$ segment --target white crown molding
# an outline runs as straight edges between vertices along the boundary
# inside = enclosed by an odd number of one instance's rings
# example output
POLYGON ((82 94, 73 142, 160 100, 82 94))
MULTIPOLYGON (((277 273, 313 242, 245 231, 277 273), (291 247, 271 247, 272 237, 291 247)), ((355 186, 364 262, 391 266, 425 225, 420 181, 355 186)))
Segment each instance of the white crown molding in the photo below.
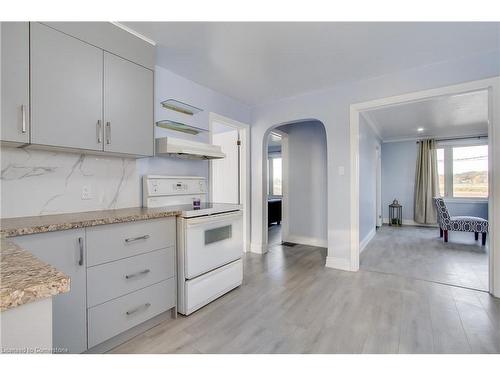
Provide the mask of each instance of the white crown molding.
POLYGON ((110 22, 114 25, 122 29, 123 30, 128 32, 154 46, 156 46, 157 43, 153 40, 134 30, 126 26, 119 22, 110 22))
POLYGON ((359 113, 368 124, 374 133, 376 134, 380 141, 384 142, 384 141, 375 122, 369 115, 369 114, 362 112, 359 113))
POLYGON ((479 137, 483 138, 483 137, 487 138, 489 134, 481 133, 477 133, 473 134, 468 134, 452 136, 443 136, 421 135, 417 137, 416 136, 410 137, 388 138, 382 140, 382 143, 391 143, 398 142, 413 141, 417 141, 430 138, 434 138, 438 141, 442 138, 446 138, 446 140, 450 140, 457 139, 457 140, 467 138, 475 138, 479 137))

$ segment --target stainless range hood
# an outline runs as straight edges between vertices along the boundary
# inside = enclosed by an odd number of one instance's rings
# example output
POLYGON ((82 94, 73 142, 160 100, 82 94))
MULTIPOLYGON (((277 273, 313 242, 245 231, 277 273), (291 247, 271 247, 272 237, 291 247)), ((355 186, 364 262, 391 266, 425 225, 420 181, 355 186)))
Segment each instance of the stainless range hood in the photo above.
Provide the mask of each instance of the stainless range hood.
POLYGON ((197 159, 201 160, 218 159, 224 158, 226 155, 221 150, 220 146, 170 137, 156 138, 156 150, 155 154, 158 156, 173 156, 186 159, 197 159))

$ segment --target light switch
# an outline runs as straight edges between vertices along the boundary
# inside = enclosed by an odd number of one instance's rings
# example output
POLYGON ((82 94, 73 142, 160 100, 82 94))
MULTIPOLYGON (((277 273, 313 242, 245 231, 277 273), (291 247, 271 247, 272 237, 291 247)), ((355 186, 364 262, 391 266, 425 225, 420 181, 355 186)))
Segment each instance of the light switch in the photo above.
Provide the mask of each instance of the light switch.
POLYGON ((339 176, 343 176, 345 174, 345 170, 344 166, 339 166, 338 169, 338 174, 339 176))

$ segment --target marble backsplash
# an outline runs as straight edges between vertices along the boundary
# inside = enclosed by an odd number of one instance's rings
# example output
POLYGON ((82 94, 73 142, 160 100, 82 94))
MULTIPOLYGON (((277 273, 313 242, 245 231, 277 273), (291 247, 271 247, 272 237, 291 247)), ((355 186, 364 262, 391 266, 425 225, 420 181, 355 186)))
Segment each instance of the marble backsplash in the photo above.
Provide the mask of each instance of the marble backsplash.
POLYGON ((150 158, 138 159, 78 154, 74 153, 45 151, 23 148, 1 147, 1 175, 0 179, 1 199, 1 217, 16 217, 131 207, 142 206, 142 174, 193 175, 208 176, 208 163, 204 161, 188 161, 170 158, 150 158), (82 190, 85 185, 90 189, 89 199, 82 199, 82 190))

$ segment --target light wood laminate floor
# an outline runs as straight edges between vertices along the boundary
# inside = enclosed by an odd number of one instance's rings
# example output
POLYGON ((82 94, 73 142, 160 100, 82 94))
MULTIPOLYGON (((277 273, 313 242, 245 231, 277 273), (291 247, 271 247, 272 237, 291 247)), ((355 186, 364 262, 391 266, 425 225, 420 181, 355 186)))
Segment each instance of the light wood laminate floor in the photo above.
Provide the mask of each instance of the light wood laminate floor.
POLYGON ((481 240, 475 242, 473 233, 457 232, 449 232, 449 243, 444 243, 437 228, 431 228, 411 226, 396 227, 382 226, 360 255, 360 267, 365 270, 389 273, 414 278, 481 290, 488 291, 488 267, 489 263, 487 250, 485 246, 481 246, 481 240))
POLYGON ((271 246, 278 245, 276 244, 281 244, 282 240, 282 232, 281 225, 276 224, 272 224, 268 229, 268 245, 271 246))
POLYGON ((325 268, 326 249, 299 245, 292 247, 275 245, 267 255, 244 254, 244 284, 188 317, 180 317, 176 320, 168 320, 114 349, 112 353, 500 353, 500 301, 485 293, 400 276, 368 271, 348 272, 325 268))

